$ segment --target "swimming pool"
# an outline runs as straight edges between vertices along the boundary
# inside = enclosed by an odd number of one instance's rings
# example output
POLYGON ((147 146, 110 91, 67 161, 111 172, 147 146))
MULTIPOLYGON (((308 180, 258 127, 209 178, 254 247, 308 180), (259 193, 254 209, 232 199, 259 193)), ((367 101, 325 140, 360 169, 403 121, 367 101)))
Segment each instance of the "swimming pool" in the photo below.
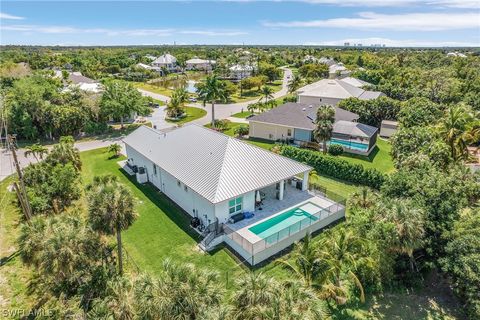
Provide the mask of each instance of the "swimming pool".
POLYGON ((369 146, 368 144, 358 143, 359 142, 348 141, 332 138, 330 142, 330 143, 335 144, 337 144, 350 149, 362 151, 367 151, 369 146))
POLYGON ((323 209, 310 202, 307 203, 270 218, 251 227, 248 230, 255 234, 269 243, 273 243, 312 224, 320 218, 314 215, 318 213, 323 209))

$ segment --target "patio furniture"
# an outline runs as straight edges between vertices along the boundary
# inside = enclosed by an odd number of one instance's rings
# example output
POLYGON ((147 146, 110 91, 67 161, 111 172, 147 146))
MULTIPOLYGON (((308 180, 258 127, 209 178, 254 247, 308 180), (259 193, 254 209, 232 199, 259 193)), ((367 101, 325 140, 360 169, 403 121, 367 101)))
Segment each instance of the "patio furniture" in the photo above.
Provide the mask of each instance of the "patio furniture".
POLYGON ((231 216, 229 220, 230 221, 232 222, 230 223, 235 223, 244 219, 245 217, 244 218, 244 213, 242 212, 243 213, 238 213, 231 216))
POLYGON ((254 217, 254 213, 252 212, 244 212, 244 218, 246 219, 250 219, 254 217))

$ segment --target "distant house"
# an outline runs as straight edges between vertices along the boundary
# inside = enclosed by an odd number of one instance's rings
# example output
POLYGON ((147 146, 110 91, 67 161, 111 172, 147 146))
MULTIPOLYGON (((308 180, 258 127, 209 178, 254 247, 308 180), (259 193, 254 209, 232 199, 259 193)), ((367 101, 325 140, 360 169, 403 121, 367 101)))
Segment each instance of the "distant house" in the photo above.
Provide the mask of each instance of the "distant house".
POLYGON ((318 105, 325 104, 335 106, 342 100, 347 98, 354 97, 364 100, 376 99, 377 98, 385 95, 381 92, 375 91, 368 91, 358 87, 355 85, 362 84, 360 79, 354 86, 350 83, 356 82, 351 79, 345 81, 337 79, 324 79, 305 86, 297 90, 298 100, 299 103, 318 105))
POLYGON ((336 63, 334 59, 332 58, 324 57, 320 57, 322 58, 318 59, 318 63, 326 64, 326 65, 330 67, 331 66, 335 64, 336 63))
POLYGON ((459 52, 448 52, 447 55, 449 57, 458 57, 465 58, 468 57, 464 54, 459 52))
POLYGON ((230 78, 231 77, 235 79, 240 80, 251 76, 254 70, 254 67, 248 64, 244 65, 236 64, 229 67, 230 74, 230 78))
POLYGON ((381 123, 380 132, 380 136, 383 137, 389 138, 398 130, 399 124, 398 122, 394 121, 387 120, 383 120, 381 123))
POLYGON ((177 60, 175 57, 168 53, 167 53, 160 56, 153 61, 152 60, 151 66, 156 68, 165 69, 171 72, 173 72, 177 70, 177 60))
POLYGON ((146 58, 151 61, 153 61, 157 59, 158 58, 152 55, 148 54, 144 56, 146 57, 144 58, 146 58))
MULTIPOLYGON (((289 141, 298 144, 309 143, 313 141, 313 131, 315 127, 316 114, 319 106, 297 103, 287 103, 258 115, 254 116, 249 119, 249 133, 250 137, 258 138, 275 141, 289 141)), ((367 125, 356 122, 359 117, 358 115, 343 109, 335 107, 335 121, 331 143, 339 144, 348 152, 366 155, 372 151, 376 143, 377 133, 378 129, 367 125)))
POLYGON ((195 57, 186 61, 186 69, 189 70, 211 71, 216 63, 216 61, 214 60, 208 60, 197 58, 199 57, 195 57))
POLYGON ((368 82, 356 78, 350 77, 346 77, 342 79, 341 80, 341 81, 349 84, 358 88, 361 88, 365 86, 371 86, 372 84, 368 82))
POLYGON ((344 63, 337 63, 329 66, 329 78, 332 79, 341 78, 339 79, 346 77, 351 74, 351 71, 346 68, 343 64, 344 63))
MULTIPOLYGON (((102 87, 101 84, 94 80, 84 76, 81 72, 72 72, 67 75, 69 76, 68 77, 67 82, 69 83, 66 89, 67 89, 67 91, 70 86, 75 86, 84 91, 96 93, 102 91, 102 87)), ((60 74, 61 76, 61 71, 60 74)))

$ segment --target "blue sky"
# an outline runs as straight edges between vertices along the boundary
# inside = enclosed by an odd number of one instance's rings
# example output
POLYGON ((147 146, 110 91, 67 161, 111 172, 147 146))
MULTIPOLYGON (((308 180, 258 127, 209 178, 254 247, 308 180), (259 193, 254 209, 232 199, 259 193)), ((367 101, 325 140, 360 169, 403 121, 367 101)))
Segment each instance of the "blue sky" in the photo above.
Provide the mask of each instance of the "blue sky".
POLYGON ((395 46, 480 46, 480 0, 332 0, 276 1, 232 0, 228 1, 108 1, 2 1, 0 8, 0 44, 53 45, 136 45, 183 44, 284 44, 341 45, 345 42, 367 44, 378 43, 395 46))

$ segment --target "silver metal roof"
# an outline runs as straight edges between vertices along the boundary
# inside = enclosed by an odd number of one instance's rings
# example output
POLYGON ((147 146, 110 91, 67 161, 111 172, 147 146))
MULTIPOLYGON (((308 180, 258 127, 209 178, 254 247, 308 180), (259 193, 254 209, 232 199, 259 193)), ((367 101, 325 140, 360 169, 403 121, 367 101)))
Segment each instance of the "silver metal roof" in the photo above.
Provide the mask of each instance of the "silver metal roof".
POLYGON ((376 91, 367 91, 342 80, 334 79, 323 79, 321 80, 305 86, 297 90, 298 95, 300 96, 323 97, 340 99, 344 99, 352 97, 356 97, 363 100, 375 99, 384 94, 376 91))
POLYGON ((334 124, 333 131, 335 133, 343 134, 352 136, 357 137, 362 137, 369 138, 373 136, 377 132, 378 128, 374 127, 364 124, 355 122, 345 121, 339 121, 334 124))
POLYGON ((142 126, 127 136, 123 141, 138 152, 182 182, 194 191, 212 203, 217 203, 272 184, 312 169, 311 167, 301 163, 265 150, 247 143, 206 128, 196 125, 189 125, 164 133, 142 126))

